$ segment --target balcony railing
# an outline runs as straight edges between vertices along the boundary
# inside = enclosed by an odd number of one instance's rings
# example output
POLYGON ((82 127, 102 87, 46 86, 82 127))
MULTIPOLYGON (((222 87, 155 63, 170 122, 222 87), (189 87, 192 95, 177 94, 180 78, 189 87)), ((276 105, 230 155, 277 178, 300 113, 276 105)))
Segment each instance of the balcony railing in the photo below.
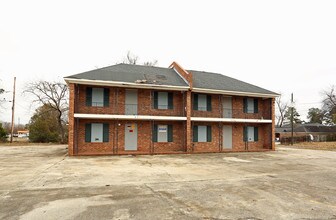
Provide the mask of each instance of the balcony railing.
POLYGON ((184 106, 180 105, 169 106, 167 105, 159 105, 154 107, 153 105, 135 104, 123 104, 119 103, 112 105, 106 106, 104 107, 103 103, 92 103, 92 106, 83 106, 81 105, 77 107, 76 113, 103 114, 127 115, 141 115, 164 116, 185 116, 184 106))
POLYGON ((198 109, 200 110, 192 110, 192 117, 204 117, 221 118, 250 119, 271 119, 270 112, 259 109, 258 113, 254 113, 254 111, 250 111, 244 112, 243 109, 239 109, 219 108, 212 108, 211 111, 204 110, 198 109))
MULTIPOLYGON (((95 114, 103 114, 126 115, 140 115, 163 116, 186 116, 185 110, 184 106, 180 105, 169 106, 167 105, 159 105, 154 107, 153 105, 135 104, 123 104, 119 103, 105 107, 102 104, 104 103, 93 103, 92 106, 79 106, 76 111, 76 113, 95 114)), ((241 109, 232 109, 224 108, 212 107, 211 111, 207 111, 206 108, 197 110, 191 110, 191 116, 194 117, 223 118, 244 119, 271 119, 271 114, 269 110, 259 109, 258 113, 254 113, 254 111, 247 111, 246 113, 241 109)))

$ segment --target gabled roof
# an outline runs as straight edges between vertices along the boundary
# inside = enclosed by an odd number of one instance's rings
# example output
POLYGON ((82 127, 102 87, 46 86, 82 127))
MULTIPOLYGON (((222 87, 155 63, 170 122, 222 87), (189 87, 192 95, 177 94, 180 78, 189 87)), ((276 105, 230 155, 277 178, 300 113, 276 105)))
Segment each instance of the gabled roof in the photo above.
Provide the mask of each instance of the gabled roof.
POLYGON ((186 90, 191 88, 193 92, 215 93, 222 94, 251 96, 262 97, 276 97, 278 94, 251 84, 217 73, 204 72, 192 70, 186 71, 192 75, 192 86, 190 86, 188 82, 191 78, 185 79, 173 68, 167 68, 147 66, 126 64, 118 64, 115 65, 89 71, 65 77, 66 82, 99 85, 110 85, 137 88, 152 88, 163 89, 186 90))
POLYGON ((207 72, 191 70, 187 70, 193 74, 193 87, 196 88, 209 89, 218 90, 233 91, 237 92, 256 93, 275 95, 279 95, 278 94, 268 90, 259 87, 239 80, 220 74, 216 73, 207 72))
POLYGON ((178 86, 189 86, 173 69, 157 67, 136 65, 124 64, 118 64, 116 65, 110 66, 81 73, 65 77, 67 79, 82 79, 89 80, 108 81, 119 82, 149 84, 163 85, 178 86))

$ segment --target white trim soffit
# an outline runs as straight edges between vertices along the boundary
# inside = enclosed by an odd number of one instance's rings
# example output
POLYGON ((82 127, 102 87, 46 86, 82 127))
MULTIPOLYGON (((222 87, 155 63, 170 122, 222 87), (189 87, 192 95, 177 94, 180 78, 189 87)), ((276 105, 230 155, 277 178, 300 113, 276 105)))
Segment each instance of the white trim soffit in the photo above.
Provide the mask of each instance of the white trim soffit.
POLYGON ((209 89, 197 88, 193 88, 192 92, 205 93, 218 94, 229 95, 233 95, 246 96, 253 97, 270 98, 275 98, 279 96, 279 94, 272 94, 254 93, 245 92, 235 91, 231 91, 219 90, 209 89))
POLYGON ((83 84, 88 85, 107 86, 127 87, 128 88, 137 88, 152 89, 154 88, 160 90, 167 90, 185 91, 189 90, 190 86, 175 86, 167 85, 147 84, 138 83, 122 82, 110 81, 96 80, 78 79, 68 78, 64 78, 64 80, 68 83, 83 84))
POLYGON ((161 116, 141 115, 120 115, 100 114, 87 114, 75 113, 74 116, 76 118, 95 119, 112 119, 131 120, 166 120, 179 121, 183 121, 187 120, 187 117, 169 116, 161 116))
POLYGON ((227 122, 244 123, 272 123, 272 120, 260 119, 250 119, 232 118, 215 118, 197 117, 191 117, 191 121, 200 121, 217 122, 227 122))

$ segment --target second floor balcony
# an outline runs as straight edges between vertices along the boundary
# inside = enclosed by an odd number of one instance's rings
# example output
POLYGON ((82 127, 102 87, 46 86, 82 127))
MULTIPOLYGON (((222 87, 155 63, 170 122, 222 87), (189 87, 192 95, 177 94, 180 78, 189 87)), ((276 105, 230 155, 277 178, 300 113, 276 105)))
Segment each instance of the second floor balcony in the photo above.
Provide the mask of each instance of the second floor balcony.
POLYGON ((236 109, 228 108, 220 108, 216 107, 218 108, 211 108, 211 110, 207 110, 205 107, 204 109, 200 108, 197 110, 193 110, 191 115, 192 117, 213 118, 223 118, 242 119, 262 119, 260 120, 267 119, 267 120, 271 119, 271 115, 272 115, 269 109, 259 109, 257 113, 253 110, 236 109))
POLYGON ((181 117, 185 116, 185 111, 183 105, 176 105, 172 106, 164 105, 157 105, 157 106, 142 104, 131 104, 117 103, 113 105, 105 106, 103 102, 92 102, 92 106, 79 106, 75 111, 75 113, 92 114, 100 114, 123 115, 141 115, 164 116, 181 116, 181 117))

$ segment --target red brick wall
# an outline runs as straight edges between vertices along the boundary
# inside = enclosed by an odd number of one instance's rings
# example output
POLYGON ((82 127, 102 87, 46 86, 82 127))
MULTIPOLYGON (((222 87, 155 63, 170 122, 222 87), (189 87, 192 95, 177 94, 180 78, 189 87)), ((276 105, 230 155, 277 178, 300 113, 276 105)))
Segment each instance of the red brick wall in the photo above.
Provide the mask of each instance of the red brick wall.
POLYGON ((184 106, 184 99, 183 101, 184 92, 168 91, 161 91, 161 90, 158 92, 172 92, 173 94, 173 109, 154 109, 153 106, 153 99, 152 94, 153 90, 146 90, 144 89, 140 90, 139 88, 138 93, 138 99, 139 107, 138 111, 139 115, 144 115, 165 116, 183 116, 185 115, 184 106))
MULTIPOLYGON (((173 124, 173 143, 152 143, 152 122, 148 121, 94 120, 88 120, 80 119, 78 125, 72 116, 75 108, 77 113, 108 114, 124 114, 125 92, 125 88, 118 88, 110 87, 110 100, 109 107, 86 107, 85 103, 86 93, 86 86, 82 85, 78 86, 70 83, 69 88, 70 92, 69 109, 69 155, 73 155, 77 153, 81 155, 106 154, 139 154, 185 152, 218 152, 222 150, 222 141, 221 133, 223 124, 232 125, 233 133, 233 147, 232 151, 245 151, 245 143, 243 140, 243 126, 259 126, 259 138, 258 142, 248 142, 248 150, 253 150, 274 149, 274 124, 258 124, 198 122, 191 122, 189 117, 193 114, 194 116, 203 117, 202 113, 192 110, 191 92, 174 92, 174 110, 158 110, 152 109, 152 99, 151 94, 152 90, 138 89, 138 103, 144 107, 144 109, 139 109, 138 114, 148 115, 177 116, 186 115, 188 120, 184 122, 172 121, 174 122, 154 122, 158 124, 173 124), (110 139, 108 143, 85 143, 85 123, 110 123, 110 139), (138 151, 124 151, 124 135, 126 123, 137 123, 138 127, 138 151), (212 125, 212 142, 208 143, 196 143, 192 142, 192 124, 197 125, 212 125), (80 95, 74 99, 76 93, 80 95), (188 109, 184 110, 185 104, 188 109)), ((262 117, 265 119, 272 118, 274 123, 274 99, 265 99, 259 98, 259 113, 255 114, 248 114, 250 118, 260 119, 262 117)), ((221 117, 221 95, 212 94, 212 110, 207 117, 221 117)), ((244 118, 243 107, 243 97, 235 96, 232 99, 234 117, 244 118)))
POLYGON ((93 86, 79 85, 78 87, 78 91, 75 92, 78 94, 78 103, 76 103, 76 113, 95 114, 114 114, 114 106, 115 92, 115 88, 111 87, 108 88, 110 89, 109 96, 109 107, 108 107, 86 106, 86 88, 88 87, 101 88, 107 88, 109 87, 93 86))
POLYGON ((173 142, 157 142, 153 143, 154 145, 154 152, 157 153, 177 152, 186 152, 185 141, 186 132, 184 128, 185 126, 183 122, 179 122, 159 121, 161 122, 156 122, 154 123, 160 125, 171 124, 173 127, 173 142))
POLYGON ((161 143, 152 143, 152 122, 148 121, 127 121, 105 120, 101 120, 81 119, 79 123, 78 130, 78 154, 81 155, 104 154, 143 154, 158 153, 177 152, 181 152, 185 151, 184 140, 185 135, 181 135, 181 131, 183 131, 184 126, 184 122, 166 122, 164 121, 155 123, 160 124, 169 124, 173 125, 173 142, 161 143), (85 142, 85 123, 109 123, 109 142, 97 143, 89 143, 85 142), (135 151, 125 151, 125 124, 130 123, 137 123, 138 139, 138 149, 135 151))
POLYGON ((264 149, 264 145, 265 133, 264 134, 265 129, 265 125, 263 124, 252 124, 248 123, 250 124, 233 124, 233 150, 240 151, 246 150, 245 149, 245 143, 243 139, 243 132, 244 126, 251 126, 258 127, 258 140, 256 143, 255 141, 251 142, 246 142, 248 151, 249 150, 260 150, 264 149))
MULTIPOLYGON (((261 118, 266 119, 271 119, 270 112, 270 103, 269 99, 266 99, 258 98, 258 113, 244 113, 243 109, 244 103, 244 97, 237 96, 233 96, 232 99, 232 118, 261 119, 261 118)), ((195 117, 217 117, 222 118, 223 116, 223 112, 222 105, 223 107, 222 95, 210 94, 208 95, 211 95, 211 101, 212 111, 203 111, 193 110, 192 108, 192 116, 195 117)), ((194 100, 192 100, 193 104, 194 100)))
POLYGON ((113 142, 114 136, 113 132, 111 132, 114 128, 114 126, 115 126, 113 121, 101 120, 93 120, 81 119, 79 120, 78 131, 78 136, 77 138, 78 142, 77 151, 79 155, 88 154, 103 154, 101 153, 108 154, 112 154, 113 152, 113 142), (109 142, 97 143, 93 143, 89 142, 89 143, 85 142, 85 124, 87 123, 108 123, 109 125, 110 133, 109 131, 109 142))
MULTIPOLYGON (((195 122, 194 121, 193 126, 206 126, 210 125, 211 126, 212 134, 212 141, 210 142, 193 142, 192 144, 193 148, 193 152, 219 152, 219 129, 219 123, 215 123, 199 122, 195 122)), ((193 135, 193 132, 192 133, 193 135)))
POLYGON ((245 143, 243 139, 243 130, 244 126, 254 126, 258 127, 258 142, 247 142, 247 150, 255 150, 270 149, 271 143, 268 142, 269 139, 268 136, 270 129, 270 124, 257 124, 225 123, 220 123, 194 122, 193 125, 211 125, 212 129, 212 142, 193 142, 193 152, 208 152, 231 151, 245 151, 245 143), (232 135, 233 135, 232 139, 233 147, 229 150, 223 149, 222 144, 223 140, 222 129, 222 125, 232 125, 232 135))
MULTIPOLYGON (((126 88, 103 87, 93 86, 96 88, 110 88, 109 103, 109 107, 86 106, 86 89, 88 86, 82 84, 79 88, 79 99, 76 110, 76 113, 97 114, 116 114, 125 115, 125 94, 126 88)), ((185 116, 184 103, 184 92, 176 91, 162 91, 165 92, 173 92, 173 109, 153 109, 153 101, 152 92, 155 90, 143 89, 138 89, 138 115, 144 115, 167 116, 185 116)))
POLYGON ((221 100, 220 100, 222 95, 210 94, 209 94, 211 97, 211 104, 212 110, 210 111, 203 111, 193 110, 193 102, 194 104, 193 95, 195 93, 192 93, 192 106, 191 104, 192 112, 192 116, 195 117, 222 117, 222 107, 221 100))

